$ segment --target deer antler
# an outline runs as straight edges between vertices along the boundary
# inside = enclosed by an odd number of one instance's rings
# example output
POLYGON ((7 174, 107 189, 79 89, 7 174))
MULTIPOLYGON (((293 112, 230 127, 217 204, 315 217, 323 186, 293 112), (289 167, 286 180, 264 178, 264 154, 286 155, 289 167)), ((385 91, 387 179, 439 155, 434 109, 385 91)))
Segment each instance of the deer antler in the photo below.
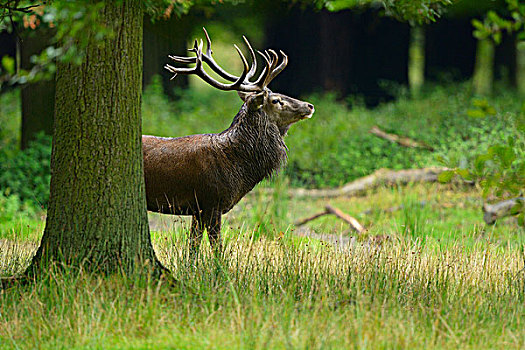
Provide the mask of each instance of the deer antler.
POLYGON ((203 52, 203 40, 199 43, 195 40, 194 47, 188 50, 195 53, 196 57, 168 56, 177 63, 190 64, 195 64, 194 68, 177 68, 167 64, 164 68, 175 74, 172 79, 178 74, 195 74, 212 86, 222 90, 234 90, 246 92, 254 92, 264 90, 269 83, 286 67, 288 60, 287 56, 281 51, 280 52, 283 56, 283 60, 279 66, 277 66, 279 56, 275 51, 270 50, 262 52, 257 51, 264 59, 266 65, 260 75, 254 83, 249 80, 254 77, 257 70, 257 61, 255 53, 247 38, 242 36, 250 52, 252 64, 249 68, 246 59, 238 47, 234 45, 243 63, 243 73, 238 77, 227 72, 215 62, 212 56, 211 44, 211 40, 205 28, 203 28, 207 43, 206 53, 203 52), (204 61, 213 71, 226 80, 232 82, 232 84, 224 84, 214 79, 204 71, 203 66, 204 61))

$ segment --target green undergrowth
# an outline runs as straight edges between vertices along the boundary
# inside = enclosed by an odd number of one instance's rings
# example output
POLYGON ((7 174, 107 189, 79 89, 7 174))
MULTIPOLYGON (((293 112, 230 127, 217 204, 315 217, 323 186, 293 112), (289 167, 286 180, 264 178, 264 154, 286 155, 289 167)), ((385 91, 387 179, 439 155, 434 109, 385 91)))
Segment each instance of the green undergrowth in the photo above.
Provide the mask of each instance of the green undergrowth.
POLYGON ((6 238, 20 240, 29 240, 34 237, 35 233, 43 229, 43 224, 41 211, 35 208, 33 202, 29 201, 22 202, 17 195, 13 195, 7 196, 0 193, 0 239, 6 238))

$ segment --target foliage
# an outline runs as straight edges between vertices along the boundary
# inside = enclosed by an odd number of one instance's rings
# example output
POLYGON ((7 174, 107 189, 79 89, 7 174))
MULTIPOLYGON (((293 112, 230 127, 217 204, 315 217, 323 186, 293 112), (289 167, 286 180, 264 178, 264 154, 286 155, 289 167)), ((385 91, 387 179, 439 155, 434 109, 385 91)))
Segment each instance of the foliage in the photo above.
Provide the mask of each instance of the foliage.
POLYGON ((0 239, 11 238, 15 238, 19 240, 27 239, 33 232, 37 231, 41 225, 41 219, 36 215, 40 210, 35 207, 33 201, 21 201, 17 195, 6 195, 0 192, 0 239))
MULTIPOLYGON (((512 125, 508 118, 490 115, 474 119, 465 115, 469 108, 470 96, 464 85, 433 86, 424 93, 420 100, 412 100, 402 96, 397 101, 382 105, 371 111, 358 106, 350 110, 331 96, 314 96, 308 99, 316 105, 316 113, 313 119, 299 124, 291 129, 287 143, 289 147, 289 163, 286 173, 291 177, 293 185, 326 186, 337 186, 368 174, 380 168, 398 169, 436 165, 439 158, 453 159, 459 163, 466 163, 471 148, 486 149, 492 144, 512 134, 512 125), (376 137, 368 132, 373 125, 377 125, 389 132, 422 141, 434 147, 434 153, 423 150, 407 148, 376 137)), ((503 92, 493 100, 499 110, 506 111, 516 108, 515 94, 503 92)))
POLYGON ((16 89, 14 90, 0 94, 0 151, 4 153, 12 153, 15 149, 14 145, 20 145, 20 133, 21 125, 20 116, 21 112, 20 95, 20 89, 16 89))
MULTIPOLYGON (((40 53, 32 56, 31 61, 33 65, 30 69, 25 69, 15 66, 15 58, 6 55, 0 58, 0 87, 6 83, 10 85, 27 83, 45 79, 50 79, 56 71, 56 61, 69 62, 80 65, 84 57, 85 48, 89 41, 90 35, 94 35, 98 41, 116 35, 111 28, 98 22, 99 12, 105 7, 105 2, 101 1, 88 3, 82 0, 55 0, 43 4, 35 1, 11 0, 4 4, 0 5, 0 32, 5 31, 18 33, 17 28, 23 27, 25 31, 34 31, 40 28, 51 28, 54 32, 53 38, 47 47, 40 53)), ((179 16, 185 13, 195 4, 208 4, 215 1, 197 0, 143 0, 144 10, 150 14, 154 20, 167 19, 173 16, 179 16)))
MULTIPOLYGON (((511 134, 493 141, 487 148, 474 147, 470 148, 470 156, 467 162, 459 164, 443 158, 444 163, 455 168, 440 175, 440 181, 449 182, 455 174, 469 181, 474 181, 480 185, 483 190, 483 196, 486 200, 490 196, 494 196, 499 199, 524 195, 525 184, 525 102, 520 112, 509 117, 511 134)), ((475 100, 474 104, 475 108, 468 114, 476 118, 482 118, 496 110, 484 100, 475 100)), ((524 211, 522 207, 520 221, 523 222, 524 211)))
POLYGON ((453 4, 456 0, 374 0, 316 0, 317 7, 325 7, 330 11, 339 11, 355 7, 369 5, 381 5, 385 10, 385 14, 403 21, 408 21, 412 23, 422 23, 436 20, 444 10, 446 6, 453 4))
MULTIPOLYGON (((49 46, 40 53, 30 58, 34 66, 28 70, 13 67, 13 58, 5 56, 2 59, 2 80, 11 84, 22 84, 52 77, 56 69, 55 60, 77 64, 83 60, 84 51, 89 39, 89 33, 94 33, 100 41, 106 36, 114 35, 110 29, 97 23, 98 12, 104 7, 104 3, 100 2, 88 6, 82 1, 53 1, 51 5, 43 5, 32 7, 29 13, 8 10, 0 24, 0 28, 9 32, 17 31, 15 23, 21 23, 26 31, 35 30, 40 27, 55 29, 55 35, 49 46), (10 18, 8 22, 6 16, 10 18)), ((34 6, 34 1, 25 2, 26 6, 34 6)))
MULTIPOLYGON (((282 173, 290 179, 291 186, 326 187, 338 186, 382 168, 398 169, 429 166, 444 162, 449 166, 466 167, 473 162, 473 149, 480 153, 487 152, 490 147, 516 134, 516 113, 511 112, 518 109, 516 95, 503 89, 490 100, 472 100, 466 84, 428 87, 419 101, 402 96, 397 100, 369 110, 356 103, 351 109, 342 101, 337 100, 335 94, 315 95, 305 98, 316 106, 316 112, 311 120, 301 121, 292 127, 287 138, 289 161, 282 173), (367 133, 374 124, 389 132, 410 137, 433 146, 436 152, 406 148, 367 133)), ((235 93, 225 93, 197 85, 191 89, 177 91, 180 97, 175 101, 170 101, 163 94, 159 78, 144 91, 143 104, 143 133, 173 137, 199 133, 209 133, 222 131, 228 127, 242 103, 235 93)), ((19 152, 12 146, 18 144, 11 138, 17 133, 20 110, 8 108, 11 103, 16 105, 17 91, 0 96, 6 103, 0 118, 2 122, 1 157, 0 189, 10 188, 11 193, 15 193, 23 199, 36 200, 39 205, 47 202, 49 174, 49 140, 41 139, 36 144, 36 151, 32 148, 26 152, 19 152)))
POLYGON ((28 148, 23 151, 18 151, 10 154, 3 149, 0 150, 0 192, 7 194, 14 194, 19 197, 22 201, 31 201, 40 206, 46 206, 49 198, 50 168, 51 146, 51 137, 40 133, 35 140, 31 142, 28 148))
POLYGON ((523 3, 518 0, 505 0, 508 13, 504 14, 498 13, 493 10, 488 11, 483 20, 473 19, 472 23, 474 27, 474 36, 481 40, 491 38, 497 45, 501 42, 503 32, 512 33, 518 33, 518 40, 525 41, 525 3, 523 3))

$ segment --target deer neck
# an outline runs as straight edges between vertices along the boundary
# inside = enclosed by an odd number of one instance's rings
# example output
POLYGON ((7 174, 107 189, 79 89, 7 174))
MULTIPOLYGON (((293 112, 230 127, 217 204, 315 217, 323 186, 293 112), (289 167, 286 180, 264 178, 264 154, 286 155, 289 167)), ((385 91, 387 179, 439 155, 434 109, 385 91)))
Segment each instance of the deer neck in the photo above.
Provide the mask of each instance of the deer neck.
POLYGON ((246 184, 250 189, 265 178, 269 177, 278 170, 286 161, 287 157, 286 153, 287 149, 282 136, 277 126, 269 121, 268 117, 262 109, 255 111, 250 111, 245 103, 234 119, 229 128, 218 135, 221 146, 233 165, 241 171, 246 184))

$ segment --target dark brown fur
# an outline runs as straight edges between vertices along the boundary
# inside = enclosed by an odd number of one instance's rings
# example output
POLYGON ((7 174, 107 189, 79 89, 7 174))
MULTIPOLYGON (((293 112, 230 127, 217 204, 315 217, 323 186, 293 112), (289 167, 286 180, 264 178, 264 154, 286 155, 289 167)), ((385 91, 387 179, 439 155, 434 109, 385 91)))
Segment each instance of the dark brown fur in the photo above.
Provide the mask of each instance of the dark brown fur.
POLYGON ((247 193, 258 183, 279 169, 286 162, 286 148, 283 137, 292 123, 310 116, 313 112, 313 106, 305 102, 292 99, 286 96, 265 91, 264 93, 252 94, 241 96, 246 100, 229 128, 219 134, 205 134, 174 138, 143 136, 144 167, 148 210, 166 214, 193 215, 192 234, 193 246, 198 248, 205 225, 211 243, 220 245, 220 233, 221 215, 228 212, 247 193), (279 99, 279 109, 276 105, 275 99, 279 99))

